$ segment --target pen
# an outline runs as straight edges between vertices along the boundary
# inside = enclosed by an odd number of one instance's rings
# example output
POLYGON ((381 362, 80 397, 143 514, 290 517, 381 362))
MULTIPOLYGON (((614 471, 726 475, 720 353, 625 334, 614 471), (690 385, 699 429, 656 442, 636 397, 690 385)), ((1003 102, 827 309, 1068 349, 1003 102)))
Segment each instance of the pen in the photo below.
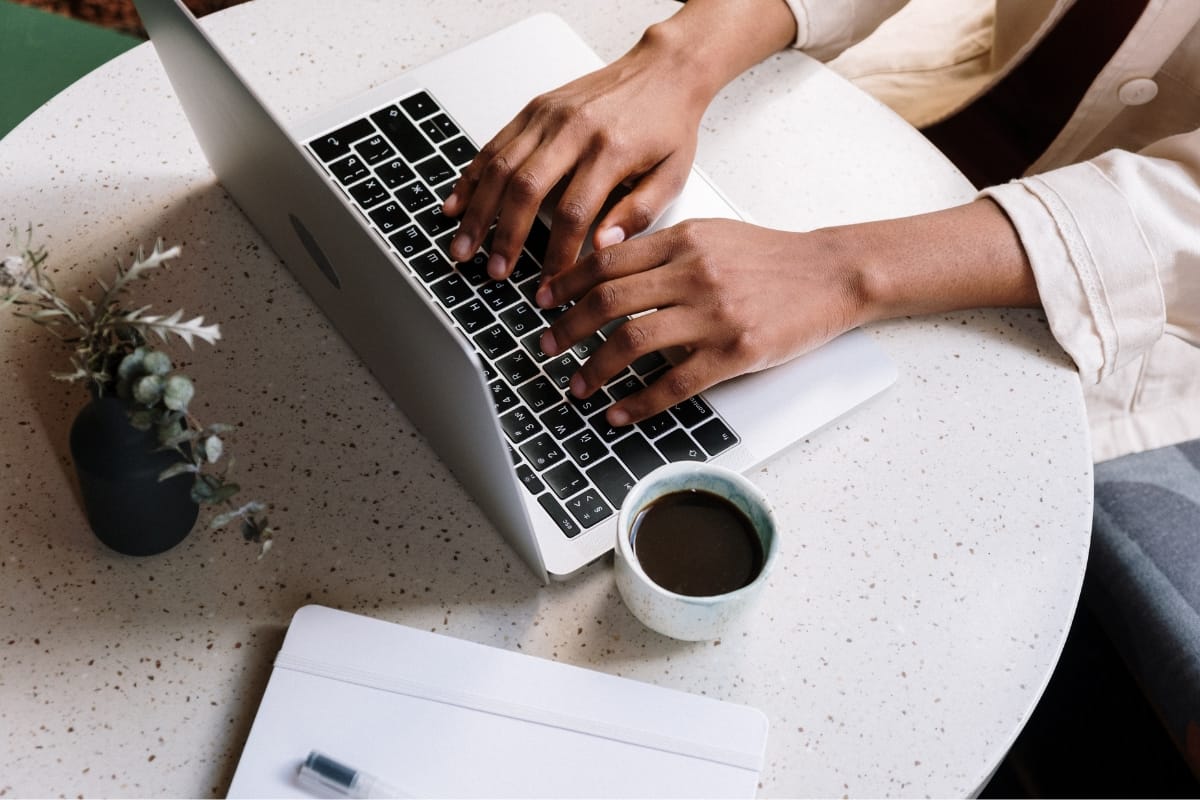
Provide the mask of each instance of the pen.
POLYGON ((409 798, 409 795, 390 786, 376 777, 339 762, 326 755, 314 750, 310 752, 299 768, 298 779, 301 783, 327 790, 331 790, 344 797, 351 798, 409 798))

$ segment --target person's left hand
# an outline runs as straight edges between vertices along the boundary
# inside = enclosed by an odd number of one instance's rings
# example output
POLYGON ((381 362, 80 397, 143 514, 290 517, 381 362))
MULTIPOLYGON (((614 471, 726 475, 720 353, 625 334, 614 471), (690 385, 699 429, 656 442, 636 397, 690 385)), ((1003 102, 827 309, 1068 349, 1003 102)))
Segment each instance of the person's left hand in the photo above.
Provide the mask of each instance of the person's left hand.
POLYGON ((546 281, 535 299, 544 308, 577 301, 542 337, 541 348, 549 355, 559 354, 615 319, 650 311, 619 326, 572 378, 570 390, 577 397, 589 396, 639 356, 672 347, 682 347, 686 356, 645 389, 614 404, 607 414, 608 423, 618 427, 650 417, 725 379, 773 366, 814 348, 862 322, 865 302, 856 264, 840 257, 823 234, 782 232, 731 220, 694 220, 596 252, 546 281))

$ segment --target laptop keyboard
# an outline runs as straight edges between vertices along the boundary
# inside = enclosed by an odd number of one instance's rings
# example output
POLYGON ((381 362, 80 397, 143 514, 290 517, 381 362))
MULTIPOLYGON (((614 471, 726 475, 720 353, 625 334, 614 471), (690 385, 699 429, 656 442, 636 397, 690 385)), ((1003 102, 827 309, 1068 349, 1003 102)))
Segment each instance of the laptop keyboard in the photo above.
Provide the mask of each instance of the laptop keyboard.
POLYGON ((488 242, 470 262, 453 264, 448 251, 458 223, 439 211, 464 166, 477 154, 477 148, 427 92, 418 92, 308 142, 308 148, 353 201, 377 233, 478 353, 519 479, 567 537, 573 537, 613 515, 636 480, 663 463, 688 460, 706 461, 735 445, 739 438, 702 397, 695 397, 640 423, 615 429, 605 422, 605 410, 614 402, 645 387, 669 367, 660 354, 644 355, 589 398, 577 399, 566 390, 570 379, 580 365, 624 319, 616 322, 557 357, 549 358, 537 344, 544 330, 565 308, 542 310, 533 302, 549 237, 548 228, 537 219, 509 280, 495 281, 487 276, 488 242))

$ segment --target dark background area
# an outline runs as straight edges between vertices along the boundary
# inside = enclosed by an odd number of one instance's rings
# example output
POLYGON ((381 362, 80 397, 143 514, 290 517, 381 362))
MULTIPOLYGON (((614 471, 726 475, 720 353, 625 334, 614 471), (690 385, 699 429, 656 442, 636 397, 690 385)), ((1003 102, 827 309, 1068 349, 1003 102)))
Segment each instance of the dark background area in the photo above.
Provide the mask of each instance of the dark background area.
MULTIPOLYGON (((1174 797, 1200 797, 1200 782, 1192 775, 1132 677, 1085 603, 1081 604, 1059 664, 1036 711, 981 796, 987 798, 1091 797, 1095 798, 1174 797)), ((145 37, 130 0, 15 0, 15 2, 139 38, 145 37)), ((198 17, 245 0, 184 0, 198 17)), ((26 74, 22 80, 35 93, 53 94, 60 86, 42 88, 32 85, 35 74, 26 74)), ((98 60, 112 56, 130 44, 116 42, 109 53, 99 53, 98 60)), ((93 65, 80 63, 80 74, 93 65)), ((45 98, 38 97, 29 112, 45 98)))
MULTIPOLYGON (((20 4, 42 9, 88 22, 121 32, 145 38, 145 33, 140 24, 132 3, 128 0, 14 0, 20 4)), ((185 4, 198 16, 236 4, 245 0, 185 0, 185 4)))

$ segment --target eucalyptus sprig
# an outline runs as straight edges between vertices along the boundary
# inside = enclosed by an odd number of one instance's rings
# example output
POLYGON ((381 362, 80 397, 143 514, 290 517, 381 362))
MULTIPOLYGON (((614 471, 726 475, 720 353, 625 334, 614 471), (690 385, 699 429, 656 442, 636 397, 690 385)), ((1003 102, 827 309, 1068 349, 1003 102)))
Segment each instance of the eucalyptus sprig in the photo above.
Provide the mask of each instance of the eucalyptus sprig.
POLYGON ((132 283, 180 256, 180 246, 165 249, 160 239, 148 256, 140 248, 134 261, 127 267, 118 262, 111 282, 95 279, 101 294, 94 301, 81 293, 78 307, 62 298, 45 268, 47 254, 44 247, 33 247, 31 226, 22 245, 15 229, 11 232, 21 254, 0 260, 0 307, 13 306, 15 315, 32 320, 71 347, 71 372, 51 373, 57 379, 72 382, 87 379, 97 397, 113 393, 129 404, 131 425, 141 430, 155 430, 160 446, 177 452, 182 460, 159 475, 160 481, 182 474, 194 475, 191 494, 196 503, 227 507, 211 519, 210 527, 217 530, 239 520, 243 538, 260 544, 260 557, 270 549, 272 537, 263 502, 234 503, 240 485, 228 479, 235 460, 230 456, 222 468, 217 466, 225 451, 222 435, 234 430, 230 425, 200 423, 188 408, 196 390, 190 378, 175 368, 167 354, 146 344, 153 334, 166 344, 174 336, 193 349, 196 338, 213 345, 221 338, 218 324, 206 325, 200 315, 184 321, 182 309, 168 315, 149 315, 150 306, 128 308, 122 304, 132 283))

